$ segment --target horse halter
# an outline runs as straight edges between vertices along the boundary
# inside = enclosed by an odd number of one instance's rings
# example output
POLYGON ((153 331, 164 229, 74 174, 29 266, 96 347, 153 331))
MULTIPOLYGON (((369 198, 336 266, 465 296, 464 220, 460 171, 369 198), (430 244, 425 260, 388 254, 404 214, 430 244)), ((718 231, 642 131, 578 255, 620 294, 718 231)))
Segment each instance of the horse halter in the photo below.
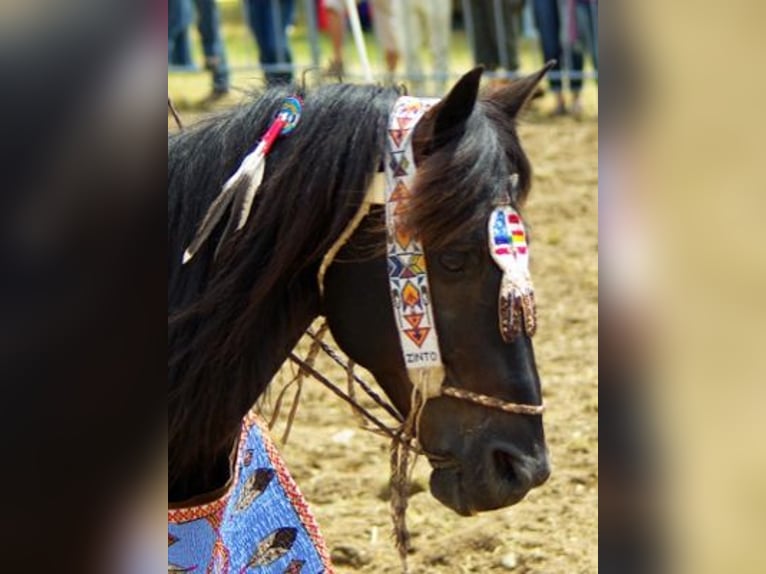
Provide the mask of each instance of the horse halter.
MULTIPOLYGON (((345 364, 316 337, 310 355, 320 346, 337 362, 346 368, 348 379, 348 394, 344 393, 307 363, 291 356, 292 360, 301 366, 301 373, 310 374, 351 405, 354 410, 391 438, 391 510, 397 547, 404 572, 408 572, 407 557, 410 546, 410 536, 406 524, 406 511, 408 503, 408 477, 411 472, 410 451, 423 452, 417 445, 420 418, 428 399, 445 396, 514 414, 541 416, 545 406, 512 402, 444 384, 445 370, 442 362, 428 279, 425 253, 421 242, 404 227, 401 220, 413 191, 416 169, 412 144, 413 131, 418 122, 437 100, 402 96, 396 102, 389 120, 384 180, 376 174, 358 211, 323 258, 317 277, 321 297, 324 291, 324 275, 341 248, 348 240, 375 203, 385 208, 389 290, 403 358, 413 389, 409 414, 405 420, 353 374, 353 364, 345 364), (401 424, 396 430, 388 429, 354 399, 354 381, 401 424)), ((524 227, 520 217, 509 200, 493 209, 488 221, 490 255, 503 272, 498 304, 499 326, 503 339, 510 343, 524 332, 531 337, 536 331, 536 312, 532 284, 528 269, 528 249, 524 227)))
MULTIPOLYGON (((324 275, 340 249, 348 240, 372 206, 382 204, 385 208, 389 289, 403 357, 410 381, 422 400, 417 402, 421 411, 426 400, 440 396, 446 396, 515 414, 542 415, 545 406, 512 402, 444 384, 445 373, 442 361, 428 280, 425 252, 420 241, 405 229, 402 218, 414 188, 416 169, 412 144, 413 131, 419 120, 439 100, 401 96, 396 102, 390 117, 384 166, 385 172, 383 186, 380 176, 376 175, 359 210, 324 257, 317 276, 321 294, 324 290, 324 275)), ((523 221, 509 200, 496 206, 488 218, 489 248, 491 257, 503 272, 498 302, 499 326, 503 339, 510 343, 523 333, 531 337, 536 332, 536 312, 533 287, 528 268, 529 253, 523 221)), ((417 399, 413 396, 413 408, 417 399)))

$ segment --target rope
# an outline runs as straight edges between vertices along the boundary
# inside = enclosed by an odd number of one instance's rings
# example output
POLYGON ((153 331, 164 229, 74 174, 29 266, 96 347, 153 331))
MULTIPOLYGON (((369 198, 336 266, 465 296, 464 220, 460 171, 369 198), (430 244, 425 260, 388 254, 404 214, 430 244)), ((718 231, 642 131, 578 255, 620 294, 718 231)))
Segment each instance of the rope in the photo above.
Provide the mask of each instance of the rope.
POLYGON ((406 524, 406 513, 409 497, 409 486, 414 468, 415 460, 410 464, 409 459, 418 432, 420 419, 426 400, 417 388, 413 387, 410 412, 399 432, 400 440, 392 442, 391 449, 391 496, 390 507, 396 544, 402 566, 403 574, 408 574, 408 566, 407 557, 411 547, 410 545, 411 537, 406 524))
MULTIPOLYGON (((282 438, 282 445, 287 444, 294 419, 296 415, 302 390, 303 381, 308 373, 304 368, 300 368, 298 373, 283 387, 279 394, 270 420, 268 424, 269 431, 273 428, 280 412, 283 398, 287 390, 293 383, 297 383, 297 389, 293 399, 282 438)), ((325 321, 320 327, 310 348, 305 361, 307 365, 313 367, 320 349, 320 345, 321 339, 327 331, 328 327, 325 321)))
MULTIPOLYGON (((420 421, 427 399, 417 385, 413 385, 410 411, 405 419, 361 378, 354 373, 354 361, 346 361, 328 344, 321 339, 329 327, 325 321, 315 334, 310 329, 305 332, 313 340, 305 361, 291 351, 290 360, 299 367, 299 373, 287 386, 307 375, 311 376, 351 406, 354 413, 364 421, 369 421, 375 428, 365 427, 366 429, 386 436, 391 440, 390 454, 391 490, 390 508, 396 545, 404 574, 409 573, 407 557, 411 547, 411 537, 406 522, 409 494, 409 487, 416 460, 411 454, 426 454, 418 444, 420 421), (346 371, 347 393, 342 390, 313 367, 320 348, 346 371), (359 403, 356 397, 354 383, 358 384, 373 401, 386 410, 399 424, 398 428, 388 427, 359 403)), ((515 403, 463 389, 442 385, 439 395, 465 401, 510 413, 533 416, 542 414, 546 406, 515 403)), ((300 383, 296 394, 285 434, 286 441, 300 394, 300 383)), ((428 455, 430 460, 447 459, 440 456, 428 455)))
POLYGON ((448 396, 492 408, 515 414, 534 415, 541 415, 545 409, 545 405, 531 405, 508 402, 497 398, 477 393, 464 389, 460 389, 448 386, 443 386, 441 391, 442 395, 448 396))
POLYGON ((379 431, 393 440, 399 440, 397 434, 363 407, 351 399, 347 394, 328 379, 309 365, 302 359, 293 352, 291 352, 289 358, 292 362, 304 369, 310 375, 339 397, 347 402, 360 414, 377 427, 378 432, 379 431))
POLYGON ((168 95, 168 107, 179 129, 179 131, 183 131, 184 129, 180 116, 171 99, 168 95))
MULTIPOLYGON (((381 407, 399 423, 403 423, 404 419, 400 413, 376 392, 360 377, 351 372, 354 380, 365 393, 377 404, 381 407)), ((335 362, 344 369, 348 374, 348 367, 346 363, 330 345, 323 341, 319 340, 319 344, 324 352, 335 362)), ((317 340, 317 336, 310 329, 305 333, 312 339, 317 340)))

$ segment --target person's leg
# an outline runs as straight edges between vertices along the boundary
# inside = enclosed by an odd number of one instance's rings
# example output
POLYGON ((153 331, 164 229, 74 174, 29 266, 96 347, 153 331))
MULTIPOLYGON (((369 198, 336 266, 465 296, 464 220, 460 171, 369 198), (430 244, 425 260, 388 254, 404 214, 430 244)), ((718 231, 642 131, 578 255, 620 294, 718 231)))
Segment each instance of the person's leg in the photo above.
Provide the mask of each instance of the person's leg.
POLYGON ((505 45, 500 48, 506 50, 508 65, 508 71, 515 72, 519 69, 520 65, 518 45, 519 18, 524 2, 520 0, 515 0, 512 2, 504 2, 502 5, 502 15, 506 39, 505 45))
POLYGON ((432 53, 436 92, 440 95, 444 93, 449 72, 449 44, 452 16, 452 3, 439 0, 428 0, 428 27, 430 43, 430 48, 432 53))
POLYGON ((557 102, 556 113, 566 113, 566 108, 563 96, 561 78, 562 52, 560 39, 559 16, 558 0, 533 0, 533 11, 540 38, 540 43, 544 62, 555 58, 556 62, 549 74, 549 85, 551 90, 555 95, 557 102))
POLYGON ((188 26, 179 32, 175 39, 173 54, 173 64, 178 66, 192 68, 194 67, 194 62, 192 56, 192 52, 188 26))
POLYGON ((421 20, 422 0, 401 0, 401 13, 402 45, 405 58, 405 65, 407 78, 414 93, 422 93, 422 83, 423 69, 420 54, 422 48, 423 38, 421 20))
POLYGON ((570 89, 572 93, 572 113, 578 118, 582 113, 582 107, 580 98, 583 82, 582 76, 584 65, 584 60, 583 53, 578 46, 572 46, 570 58, 572 75, 570 78, 570 89))
POLYGON ((587 0, 578 0, 576 6, 576 20, 578 35, 582 37, 583 46, 589 53, 594 70, 598 71, 598 18, 597 11, 598 7, 597 3, 587 0))
POLYGON ((330 38, 332 53, 332 58, 329 69, 329 74, 343 76, 343 41, 345 29, 345 11, 341 0, 325 0, 325 7, 327 18, 327 32, 330 38))
POLYGON ((401 43, 398 31, 402 18, 399 12, 399 6, 400 0, 373 0, 373 10, 374 12, 373 23, 377 37, 383 49, 386 68, 386 82, 389 83, 393 81, 401 50, 401 43))
POLYGON ((198 13, 198 29, 201 37, 206 67, 212 72, 213 94, 223 94, 229 92, 229 71, 227 63, 225 46, 220 31, 220 17, 216 0, 195 0, 198 13))
MULTIPOLYGON (((284 82, 284 73, 276 69, 281 55, 278 50, 275 23, 276 15, 272 9, 271 0, 246 0, 247 20, 258 44, 259 50, 259 60, 262 66, 268 84, 284 82)), ((284 62, 285 57, 284 52, 281 58, 284 62)), ((278 18, 276 24, 281 23, 278 18)))
POLYGON ((293 72, 292 68, 293 58, 287 30, 294 24, 294 10, 295 12, 294 0, 280 0, 279 5, 281 20, 281 28, 279 29, 278 46, 280 53, 279 59, 283 65, 287 64, 291 68, 280 73, 278 80, 283 83, 291 83, 293 80, 293 72))
POLYGON ((168 64, 177 66, 188 67, 193 66, 193 61, 191 55, 190 43, 188 33, 188 27, 191 23, 193 19, 191 0, 168 0, 168 64))
POLYGON ((477 0, 469 2, 473 23, 474 53, 475 64, 482 64, 489 71, 495 70, 499 65, 499 57, 493 6, 493 0, 477 0))
POLYGON ((180 0, 168 0, 168 10, 167 14, 168 32, 168 65, 176 65, 176 47, 177 37, 181 28, 180 21, 180 12, 179 8, 180 4, 180 0))

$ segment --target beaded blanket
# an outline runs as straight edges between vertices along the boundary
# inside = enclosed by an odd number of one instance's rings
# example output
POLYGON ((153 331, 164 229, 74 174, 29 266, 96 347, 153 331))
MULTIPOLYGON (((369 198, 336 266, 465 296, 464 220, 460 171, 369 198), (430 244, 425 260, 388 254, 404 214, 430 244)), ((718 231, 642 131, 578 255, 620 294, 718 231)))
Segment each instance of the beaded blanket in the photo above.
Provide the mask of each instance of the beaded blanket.
POLYGON ((168 510, 168 573, 188 572, 218 574, 252 573, 273 574, 332 574, 333 570, 325 543, 303 497, 271 440, 263 422, 253 413, 244 419, 233 469, 234 476, 225 494, 215 501, 197 506, 168 510))

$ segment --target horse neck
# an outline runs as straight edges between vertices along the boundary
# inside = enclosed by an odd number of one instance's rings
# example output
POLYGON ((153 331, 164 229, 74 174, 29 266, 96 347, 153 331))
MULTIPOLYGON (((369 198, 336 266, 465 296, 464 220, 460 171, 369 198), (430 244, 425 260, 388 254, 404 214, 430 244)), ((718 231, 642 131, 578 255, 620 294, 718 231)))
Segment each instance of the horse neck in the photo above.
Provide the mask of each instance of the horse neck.
MULTIPOLYGON (((212 424, 217 438, 213 443, 213 447, 201 457, 186 462, 182 473, 174 472, 175 468, 170 468, 171 480, 169 487, 169 499, 174 502, 191 500, 196 496, 209 494, 215 496, 231 477, 230 456, 237 443, 242 419, 268 388, 269 383, 318 313, 318 291, 307 293, 305 289, 299 294, 289 289, 276 292, 265 301, 260 313, 254 318, 250 345, 243 352, 247 357, 232 379, 237 379, 237 383, 228 387, 228 399, 225 407, 216 411, 216 419, 212 424)), ((204 411, 197 411, 198 417, 190 416, 187 426, 191 429, 198 426, 205 428, 212 421, 199 420, 207 415, 204 411)), ((211 373, 204 385, 221 385, 228 375, 223 373, 211 373)), ((189 437, 180 437, 181 441, 193 441, 194 432, 189 429, 189 437)), ((175 446, 171 444, 168 450, 172 452, 175 446)))

